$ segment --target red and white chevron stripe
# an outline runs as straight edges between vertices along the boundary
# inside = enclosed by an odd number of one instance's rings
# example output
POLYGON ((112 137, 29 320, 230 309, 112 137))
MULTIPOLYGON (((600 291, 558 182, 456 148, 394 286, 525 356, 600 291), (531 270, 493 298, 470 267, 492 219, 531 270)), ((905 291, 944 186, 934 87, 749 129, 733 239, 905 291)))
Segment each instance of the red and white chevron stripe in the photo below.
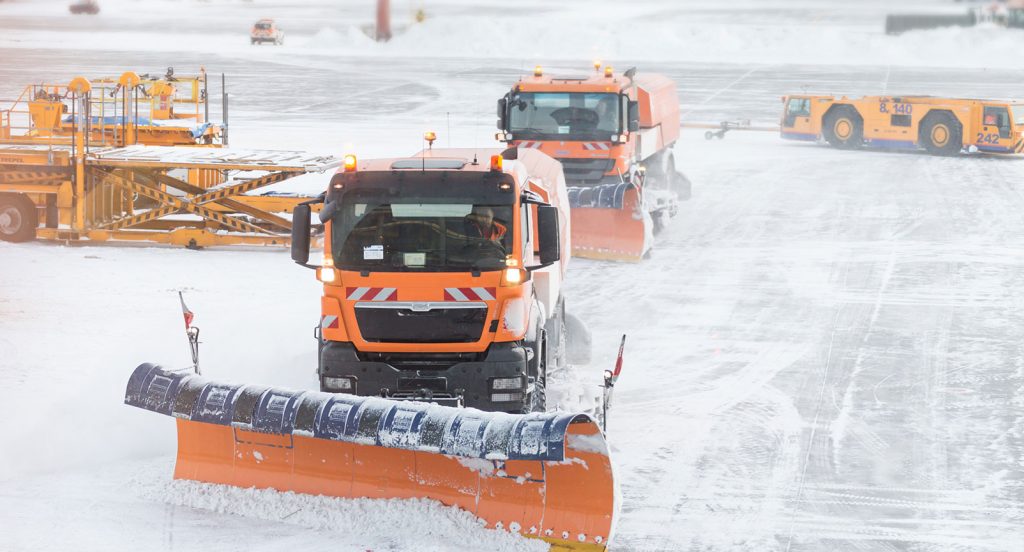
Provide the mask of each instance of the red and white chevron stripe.
POLYGON ((356 301, 397 301, 397 297, 396 288, 360 287, 346 287, 347 300, 356 301))
POLYGON ((541 141, 521 141, 518 147, 530 149, 539 149, 543 143, 541 141))
POLYGON ((610 143, 602 142, 584 142, 583 145, 584 149, 591 151, 600 150, 610 150, 610 143))
POLYGON ((444 297, 446 301, 454 301, 458 302, 471 301, 489 301, 495 299, 496 288, 473 287, 471 288, 445 288, 444 297))

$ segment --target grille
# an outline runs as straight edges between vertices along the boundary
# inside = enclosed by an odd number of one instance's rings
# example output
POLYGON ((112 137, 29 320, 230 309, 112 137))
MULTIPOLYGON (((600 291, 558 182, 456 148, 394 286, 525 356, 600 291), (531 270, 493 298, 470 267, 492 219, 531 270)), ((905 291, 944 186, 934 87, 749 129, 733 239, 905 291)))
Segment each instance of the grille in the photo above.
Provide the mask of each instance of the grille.
POLYGON ((422 312, 415 312, 410 309, 394 308, 356 308, 355 313, 360 332, 365 340, 371 342, 416 343, 463 343, 479 341, 483 331, 488 309, 484 306, 477 308, 459 308, 455 309, 437 308, 422 312))
POLYGON ((588 159, 566 158, 557 159, 562 163, 567 182, 571 184, 595 184, 599 182, 607 172, 613 169, 615 162, 613 159, 588 159))

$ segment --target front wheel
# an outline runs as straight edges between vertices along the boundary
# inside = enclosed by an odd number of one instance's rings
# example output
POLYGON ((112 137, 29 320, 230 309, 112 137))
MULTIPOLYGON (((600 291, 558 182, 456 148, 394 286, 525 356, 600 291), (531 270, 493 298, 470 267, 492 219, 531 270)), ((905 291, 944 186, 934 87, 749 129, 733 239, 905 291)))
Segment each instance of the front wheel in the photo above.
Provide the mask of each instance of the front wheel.
POLYGON ((692 185, 688 178, 682 173, 677 171, 673 171, 670 177, 670 188, 675 194, 680 201, 686 201, 692 198, 692 185))
POLYGON ((23 194, 17 193, 0 193, 0 240, 12 242, 23 242, 35 239, 38 225, 38 211, 33 201, 23 194))
POLYGON ((859 147, 863 144, 863 120, 854 108, 843 105, 830 110, 824 118, 822 131, 826 139, 831 146, 841 149, 851 149, 859 147))
POLYGON ((566 353, 568 363, 575 365, 585 365, 591 363, 591 354, 592 338, 590 332, 580 319, 575 316, 567 313, 565 317, 566 341, 566 353))

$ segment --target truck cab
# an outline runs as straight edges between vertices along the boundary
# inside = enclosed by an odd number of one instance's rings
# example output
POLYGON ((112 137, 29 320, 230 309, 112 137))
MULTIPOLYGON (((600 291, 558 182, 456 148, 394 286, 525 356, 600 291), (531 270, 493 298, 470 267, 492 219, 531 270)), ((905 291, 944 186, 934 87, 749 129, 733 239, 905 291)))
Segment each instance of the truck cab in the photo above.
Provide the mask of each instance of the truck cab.
MULTIPOLYGON (((543 410, 547 370, 563 354, 560 333, 564 327, 561 283, 569 257, 567 198, 559 164, 540 152, 511 150, 502 153, 498 150, 431 150, 413 157, 362 161, 347 158, 345 167, 331 179, 320 214, 324 235, 323 261, 316 271, 325 288, 321 304, 319 379, 321 390, 472 407, 491 411, 524 412, 543 410)), ((294 212, 293 259, 308 266, 309 225, 307 209, 294 212)))
POLYGON ((282 45, 284 40, 284 33, 273 19, 261 19, 254 24, 250 34, 250 44, 256 44, 271 43, 277 45, 282 45))
POLYGON ((690 183, 676 169, 672 146, 678 138, 680 117, 676 87, 671 79, 659 74, 638 74, 634 68, 618 74, 611 68, 595 64, 595 73, 577 77, 549 76, 538 65, 532 76, 521 78, 497 104, 497 139, 519 148, 540 150, 562 163, 568 184, 575 231, 573 237, 574 255, 609 260, 640 260, 651 247, 653 233, 659 231, 678 210, 678 201, 690 198, 690 183))

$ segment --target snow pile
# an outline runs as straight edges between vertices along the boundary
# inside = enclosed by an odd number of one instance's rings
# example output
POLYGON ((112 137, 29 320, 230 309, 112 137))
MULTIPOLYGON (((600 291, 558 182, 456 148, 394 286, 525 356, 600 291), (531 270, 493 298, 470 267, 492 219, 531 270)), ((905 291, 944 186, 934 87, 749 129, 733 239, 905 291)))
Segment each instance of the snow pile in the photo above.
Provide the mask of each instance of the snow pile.
POLYGON ((416 542, 416 550, 488 550, 497 552, 542 551, 550 548, 543 541, 525 538, 502 530, 485 529, 483 521, 468 512, 427 499, 342 499, 251 488, 246 489, 191 481, 173 481, 165 485, 145 490, 143 496, 154 501, 161 501, 178 506, 289 524, 316 530, 327 530, 338 534, 337 549, 351 549, 355 547, 379 547, 380 543, 390 543, 389 549, 407 549, 402 543, 416 542))

